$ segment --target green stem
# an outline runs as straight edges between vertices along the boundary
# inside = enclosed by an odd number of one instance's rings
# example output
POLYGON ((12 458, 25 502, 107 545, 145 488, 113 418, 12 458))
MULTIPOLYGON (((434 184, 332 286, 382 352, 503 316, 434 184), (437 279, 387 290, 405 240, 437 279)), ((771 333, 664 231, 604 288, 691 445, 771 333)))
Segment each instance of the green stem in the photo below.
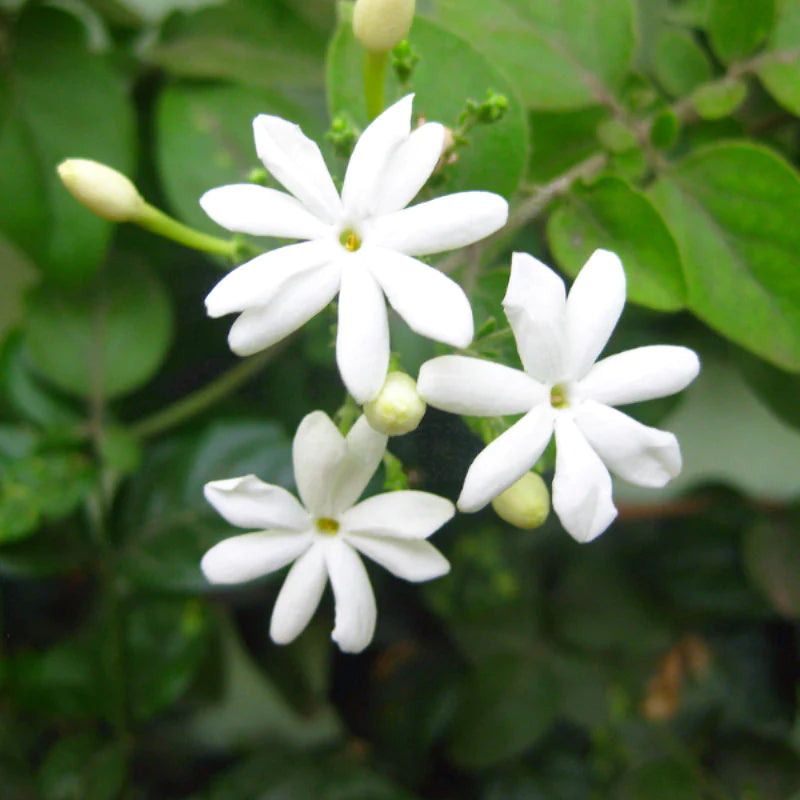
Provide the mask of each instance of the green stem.
POLYGON ((228 240, 202 233, 179 222, 153 206, 146 204, 142 212, 133 222, 153 233, 172 240, 195 250, 235 258, 237 251, 236 243, 232 240, 228 240))
POLYGON ((134 424, 130 429, 133 434, 143 438, 153 437, 179 425, 188 419, 200 413, 234 391, 254 377, 280 350, 279 345, 241 362, 198 390, 156 413, 134 424))
POLYGON ((370 121, 378 116, 384 109, 385 103, 384 88, 388 62, 388 52, 366 51, 364 65, 364 88, 367 112, 370 121))

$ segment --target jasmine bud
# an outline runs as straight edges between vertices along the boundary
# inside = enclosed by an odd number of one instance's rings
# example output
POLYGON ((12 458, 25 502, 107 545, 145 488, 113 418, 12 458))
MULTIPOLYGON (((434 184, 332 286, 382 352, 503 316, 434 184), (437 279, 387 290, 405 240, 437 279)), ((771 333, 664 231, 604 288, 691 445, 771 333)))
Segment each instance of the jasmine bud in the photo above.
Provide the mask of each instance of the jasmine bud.
POLYGON ((408 36, 414 16, 415 0, 356 0, 353 16, 353 30, 356 38, 366 50, 373 52, 388 52, 408 36))
POLYGON ((69 159, 62 162, 57 169, 63 184, 74 197, 91 211, 104 219, 115 222, 136 221, 145 207, 145 202, 132 182, 121 173, 103 164, 88 159, 69 159))
POLYGON ((375 399, 364 404, 363 408, 364 414, 371 427, 375 430, 388 435, 401 435, 416 429, 425 413, 426 405, 418 393, 415 381, 407 374, 400 372, 390 372, 381 390, 375 399))
POLYGON ((497 514, 504 520, 515 527, 523 529, 532 529, 541 526, 545 521, 548 515, 550 502, 548 490, 542 478, 538 473, 528 472, 492 501, 492 506, 497 514))

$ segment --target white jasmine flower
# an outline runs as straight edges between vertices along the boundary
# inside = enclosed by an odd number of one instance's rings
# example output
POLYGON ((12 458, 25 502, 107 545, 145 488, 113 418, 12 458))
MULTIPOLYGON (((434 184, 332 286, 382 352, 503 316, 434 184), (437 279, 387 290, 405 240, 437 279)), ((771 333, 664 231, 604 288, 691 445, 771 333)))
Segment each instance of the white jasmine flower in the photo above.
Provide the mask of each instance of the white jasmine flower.
POLYGON ((449 195, 406 208, 432 173, 443 148, 444 127, 428 122, 411 132, 412 95, 408 95, 378 116, 362 133, 349 161, 340 198, 317 146, 295 125, 275 116, 259 115, 254 122, 256 149, 263 164, 291 194, 251 184, 223 186, 205 193, 199 202, 211 218, 230 231, 307 240, 263 254, 236 268, 220 281, 206 298, 207 312, 213 317, 241 311, 229 334, 230 347, 239 355, 250 355, 275 343, 305 323, 339 294, 336 358, 345 386, 359 403, 374 399, 385 381, 389 360, 389 331, 384 296, 415 333, 458 347, 466 347, 473 337, 472 309, 462 289, 444 274, 413 257, 464 247, 503 227, 509 210, 503 197, 488 192, 465 192, 449 195))
POLYGON ((625 302, 625 275, 617 255, 598 249, 585 264, 567 298, 563 281, 545 265, 524 252, 513 254, 510 280, 503 304, 516 340, 524 371, 474 358, 451 356, 436 358, 422 365, 417 388, 429 404, 454 413, 482 416, 525 414, 522 418, 490 444, 476 458, 469 469, 457 506, 464 511, 477 511, 527 472, 539 459, 554 433, 557 451, 552 496, 553 508, 567 531, 578 541, 586 542, 601 534, 616 517, 609 469, 632 484, 660 488, 681 471, 680 445, 672 434, 642 425, 613 407, 669 395, 685 388, 699 373, 699 361, 693 350, 674 346, 646 346, 596 361, 613 331, 625 302))
POLYGON ((388 437, 373 430, 362 416, 344 438, 324 412, 317 411, 305 416, 298 429, 293 444, 294 474, 302 503, 285 489, 262 482, 253 475, 211 482, 205 485, 206 498, 230 524, 258 530, 224 540, 209 550, 202 559, 201 568, 211 583, 232 584, 248 581, 275 571, 293 561, 276 601, 271 620, 270 635, 277 644, 289 643, 303 631, 317 607, 329 577, 335 600, 335 625, 332 636, 344 652, 360 652, 371 642, 376 620, 376 605, 368 575, 358 553, 366 555, 400 578, 419 583, 448 573, 449 563, 426 539, 455 514, 452 502, 427 492, 399 491, 381 494, 356 503, 382 459, 388 437))

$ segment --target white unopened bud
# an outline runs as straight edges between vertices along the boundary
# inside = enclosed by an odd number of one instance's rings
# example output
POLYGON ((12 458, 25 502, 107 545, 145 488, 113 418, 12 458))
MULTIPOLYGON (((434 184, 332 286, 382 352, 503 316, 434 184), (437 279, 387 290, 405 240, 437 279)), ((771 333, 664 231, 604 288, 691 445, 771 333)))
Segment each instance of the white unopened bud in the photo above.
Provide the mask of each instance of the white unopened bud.
POLYGON ((415 9, 415 0, 356 0, 353 16, 353 29, 356 39, 368 50, 374 52, 388 52, 407 37, 411 27, 415 9))
POLYGON ((545 521, 548 515, 550 502, 548 490, 542 478, 538 473, 528 472, 492 501, 492 506, 497 514, 508 523, 522 529, 531 529, 541 526, 545 521))
POLYGON ((57 169, 64 186, 77 200, 98 216, 114 222, 135 221, 146 205, 135 186, 128 178, 119 172, 103 164, 91 160, 81 159, 69 159, 62 162, 57 169))
POLYGON ((416 429, 425 413, 426 404, 417 392, 416 383, 409 375, 401 372, 390 372, 381 390, 375 399, 364 404, 363 410, 368 422, 373 429, 391 436, 404 434, 416 429))

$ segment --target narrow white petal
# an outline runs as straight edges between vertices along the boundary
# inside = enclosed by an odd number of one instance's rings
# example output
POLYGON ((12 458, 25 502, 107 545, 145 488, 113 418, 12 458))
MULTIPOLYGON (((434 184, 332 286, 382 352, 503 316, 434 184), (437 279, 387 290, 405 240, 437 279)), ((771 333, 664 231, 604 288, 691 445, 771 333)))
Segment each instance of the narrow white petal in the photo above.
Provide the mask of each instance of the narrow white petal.
POLYGON ((527 253, 515 252, 512 256, 512 264, 509 282, 503 302, 504 310, 513 330, 521 360, 527 372, 536 379, 551 384, 566 379, 568 372, 568 354, 566 336, 566 296, 564 284, 561 278, 545 264, 527 253))
POLYGON ((208 550, 201 560, 201 568, 209 582, 217 584, 233 584, 245 582, 261 577, 281 568, 295 559, 307 550, 313 541, 311 532, 290 532, 279 530, 266 530, 235 536, 224 540, 208 550))
POLYGON ((374 595, 365 567, 354 549, 338 536, 326 549, 326 561, 335 599, 335 625, 332 636, 343 652, 357 653, 365 649, 373 637, 377 613, 374 595))
POLYGON ((427 404, 453 413, 477 416, 495 416, 524 413, 547 398, 547 390, 522 371, 490 361, 458 355, 449 355, 431 359, 421 366, 416 388, 427 404))
POLYGON ((347 455, 347 448, 345 439, 328 416, 323 411, 314 411, 304 417, 297 429, 293 442, 292 453, 295 479, 300 496, 306 508, 314 515, 320 517, 328 517, 335 514, 334 502, 335 484, 347 455))
POLYGON ((371 559, 399 578, 413 582, 421 582, 442 576, 451 570, 449 562, 436 548, 427 541, 415 540, 402 540, 357 534, 346 534, 347 541, 364 555, 371 559))
POLYGON ((247 309, 234 321, 228 336, 229 345, 234 352, 241 356, 251 355, 275 344, 303 325, 332 301, 339 287, 341 268, 340 263, 335 262, 300 273, 287 280, 277 289, 272 298, 266 305, 247 309))
POLYGON ((613 503, 611 479, 608 471, 598 456, 591 448, 571 417, 567 414, 559 414, 555 423, 555 431, 557 452, 555 473, 552 486, 552 499, 553 507, 565 529, 579 542, 588 542, 600 535, 618 515, 613 503))
POLYGON ((332 492, 333 514, 338 515, 353 505, 361 495, 382 461, 389 437, 376 431, 370 426, 365 417, 361 415, 346 436, 346 454, 337 472, 335 486, 332 492))
POLYGON ((579 385, 581 396, 609 405, 622 405, 667 396, 683 390, 699 374, 700 364, 697 355, 689 348, 667 345, 641 347, 608 357, 596 363, 579 385))
POLYGON ((342 275, 339 299, 336 359, 345 386, 358 403, 364 403, 374 398, 382 387, 385 380, 389 362, 389 329, 384 297, 380 287, 364 265, 351 258, 346 260, 342 275))
POLYGON ((671 433, 643 425, 625 414, 611 407, 587 400, 579 406, 575 414, 575 421, 588 442, 611 471, 633 484, 649 487, 661 487, 679 474, 682 466, 679 444, 675 436, 671 433))
POLYGON ((549 404, 543 403, 534 408, 491 443, 478 455, 468 470, 457 505, 458 509, 465 512, 477 511, 501 493, 532 468, 541 456, 551 437, 553 429, 553 412, 549 404))
POLYGON ((242 477, 210 482, 204 485, 204 494, 207 500, 226 521, 236 526, 252 529, 275 528, 300 531, 308 528, 311 521, 309 515, 295 497, 284 488, 265 483, 252 474, 242 477))
POLYGON ((266 305, 286 281, 307 271, 331 263, 339 254, 330 243, 322 241, 311 241, 286 246, 262 254, 235 268, 219 281, 206 298, 205 303, 208 315, 215 318, 233 312, 239 312, 249 308, 266 305))
POLYGON ((259 236, 272 236, 303 239, 313 239, 326 235, 330 227, 315 217, 293 196, 279 191, 254 184, 236 184, 215 188, 205 193, 200 199, 200 205, 209 217, 227 230, 259 236))
POLYGON ((606 345, 621 314, 625 301, 625 274, 619 258, 612 252, 599 249, 593 253, 580 272, 571 288, 567 302, 567 327, 569 337, 572 367, 571 378, 578 380, 584 377, 606 345))
POLYGON ((409 137, 410 131, 413 95, 409 94, 382 112, 364 131, 357 141, 349 162, 343 183, 342 198, 347 214, 359 219, 372 211, 381 192, 386 169, 391 157, 397 148, 409 137))
POLYGON ((255 118, 253 125, 257 153, 267 170, 316 217, 325 222, 332 223, 338 220, 341 214, 341 201, 317 145, 303 134, 299 126, 275 116, 260 115, 255 118))
POLYGON ((318 606, 327 581, 327 572, 323 547, 315 545, 297 560, 290 570, 278 595, 271 619, 270 628, 270 637, 278 644, 287 644, 296 638, 306 627, 318 606))
POLYGON ((453 517, 455 509, 452 503, 447 499, 430 493, 410 490, 389 492, 371 497, 351 508, 341 515, 340 520, 342 526, 347 532, 405 539, 422 539, 428 537, 453 517))
POLYGON ((365 249, 364 258, 368 260, 370 270, 380 285, 391 305, 413 330, 420 335, 460 348, 468 347, 473 338, 473 320, 471 306, 462 288, 442 272, 415 259, 393 251, 375 247, 365 249))
POLYGON ((427 123, 412 131, 407 139, 397 147, 387 162, 382 181, 378 188, 379 193, 372 211, 375 215, 382 215, 402 209, 416 196, 433 171, 441 155, 444 142, 445 130, 443 126, 437 123, 427 123))

